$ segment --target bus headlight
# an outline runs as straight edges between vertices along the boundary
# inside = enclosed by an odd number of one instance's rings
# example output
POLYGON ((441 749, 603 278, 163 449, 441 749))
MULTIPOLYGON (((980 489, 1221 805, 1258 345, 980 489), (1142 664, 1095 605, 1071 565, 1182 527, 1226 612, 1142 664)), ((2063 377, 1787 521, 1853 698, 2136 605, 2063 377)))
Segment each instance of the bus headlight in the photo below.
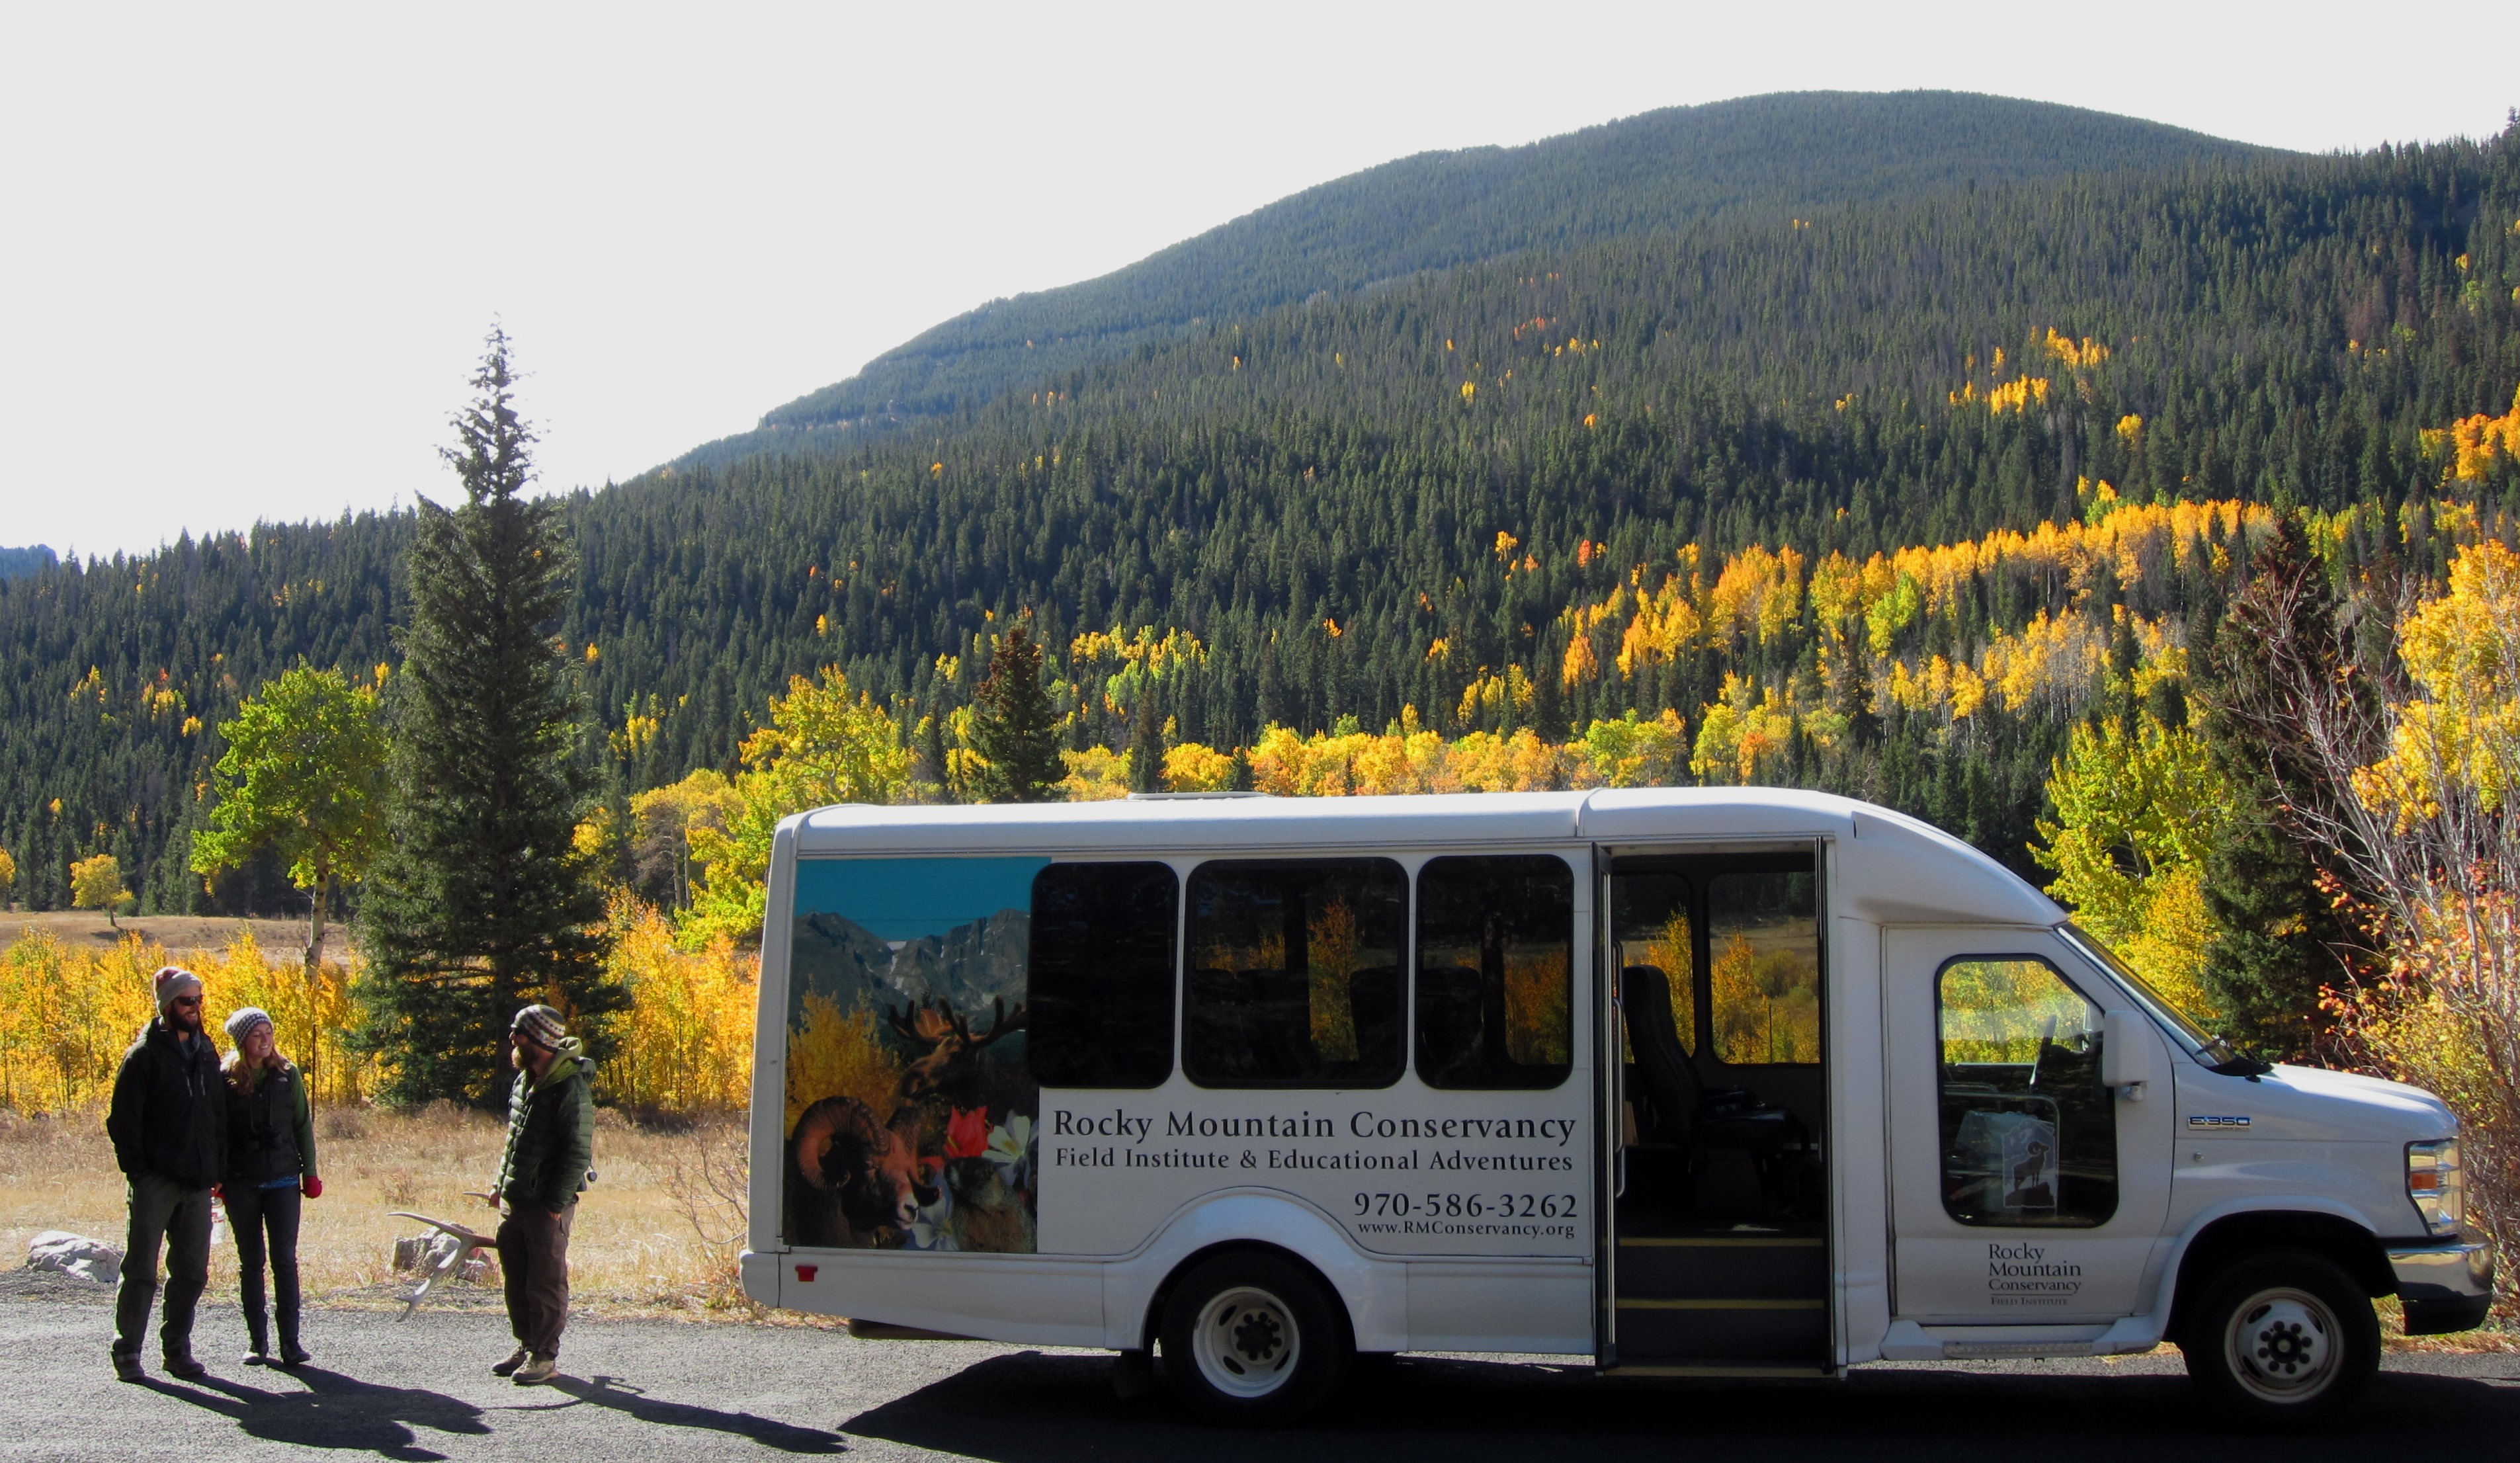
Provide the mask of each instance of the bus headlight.
POLYGON ((2463 1179, 2457 1139, 2409 1143, 2407 1148, 2407 1190, 2433 1236, 2455 1235, 2463 1219, 2463 1179))

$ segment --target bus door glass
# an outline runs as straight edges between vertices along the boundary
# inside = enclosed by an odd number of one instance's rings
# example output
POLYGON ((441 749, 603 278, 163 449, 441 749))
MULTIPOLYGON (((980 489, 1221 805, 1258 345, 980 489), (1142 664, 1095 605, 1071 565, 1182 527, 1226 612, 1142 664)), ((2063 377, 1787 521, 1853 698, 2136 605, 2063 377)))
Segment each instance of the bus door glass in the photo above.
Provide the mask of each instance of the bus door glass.
POLYGON ((1609 861, 1607 931, 1618 1004, 1616 1107, 1623 1183, 1616 1204, 1604 1349, 1619 1369, 1749 1363, 1819 1369, 1830 1363, 1824 1138, 1826 1094, 1822 1059, 1823 966, 1816 857, 1811 852, 1697 855, 1615 852, 1609 861))
MULTIPOLYGON (((2095 1322, 2135 1313, 2150 1304, 2144 1273, 2166 1215, 2171 1152, 2165 1047, 2150 1053, 2149 1068, 2160 1078, 2140 1101, 2101 1084, 2105 1005, 2114 993, 2046 930, 1893 928, 1885 932, 1885 1020, 1888 1024, 1896 1309, 1901 1317, 1929 1324, 2095 1322)), ((2150 1026, 2136 1024, 2121 1030, 2160 1047, 2150 1026)))

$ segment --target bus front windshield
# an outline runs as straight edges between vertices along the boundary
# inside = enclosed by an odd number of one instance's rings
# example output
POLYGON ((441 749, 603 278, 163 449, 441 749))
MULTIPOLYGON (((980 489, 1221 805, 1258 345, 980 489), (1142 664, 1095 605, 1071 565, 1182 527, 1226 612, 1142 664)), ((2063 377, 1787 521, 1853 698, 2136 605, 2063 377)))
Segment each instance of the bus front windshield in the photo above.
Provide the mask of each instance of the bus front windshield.
POLYGON ((2269 1070, 2268 1065, 2240 1050, 2226 1037, 2205 1028, 2145 980, 2092 934, 2069 922, 2060 931, 2076 948, 2113 974, 2137 1000, 2200 1063, 2210 1069, 2237 1074, 2269 1070))

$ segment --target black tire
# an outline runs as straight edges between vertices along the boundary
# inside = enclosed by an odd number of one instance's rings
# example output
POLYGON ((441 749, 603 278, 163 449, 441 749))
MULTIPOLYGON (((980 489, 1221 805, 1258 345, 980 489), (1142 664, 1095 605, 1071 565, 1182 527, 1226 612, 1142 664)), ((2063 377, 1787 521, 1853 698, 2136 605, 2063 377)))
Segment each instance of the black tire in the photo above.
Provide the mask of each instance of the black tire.
POLYGON ((1335 1390, 1347 1368, 1353 1346, 1343 1308, 1307 1267, 1275 1254, 1235 1251, 1198 1263, 1172 1290, 1159 1326, 1164 1377, 1186 1406, 1202 1419, 1215 1424, 1261 1427, 1288 1425, 1308 1415, 1335 1390))
POLYGON ((2319 1254, 2302 1250, 2279 1250, 2233 1262, 2206 1285, 2181 1326, 2180 1344, 2189 1375, 2225 1416, 2254 1428, 2286 1430, 2312 1426, 2331 1418, 2354 1401, 2377 1370, 2381 1347, 2378 1321, 2366 1295, 2340 1266, 2319 1254))

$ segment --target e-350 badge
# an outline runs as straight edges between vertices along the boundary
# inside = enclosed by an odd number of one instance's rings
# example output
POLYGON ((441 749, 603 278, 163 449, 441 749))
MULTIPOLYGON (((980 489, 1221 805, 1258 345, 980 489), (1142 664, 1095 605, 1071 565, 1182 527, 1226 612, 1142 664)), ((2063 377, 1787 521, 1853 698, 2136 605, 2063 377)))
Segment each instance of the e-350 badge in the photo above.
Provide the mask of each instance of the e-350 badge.
POLYGON ((2251 1117, 2244 1115, 2190 1115, 2186 1121, 2190 1130, 2209 1130, 2247 1129, 2251 1123, 2251 1117))

